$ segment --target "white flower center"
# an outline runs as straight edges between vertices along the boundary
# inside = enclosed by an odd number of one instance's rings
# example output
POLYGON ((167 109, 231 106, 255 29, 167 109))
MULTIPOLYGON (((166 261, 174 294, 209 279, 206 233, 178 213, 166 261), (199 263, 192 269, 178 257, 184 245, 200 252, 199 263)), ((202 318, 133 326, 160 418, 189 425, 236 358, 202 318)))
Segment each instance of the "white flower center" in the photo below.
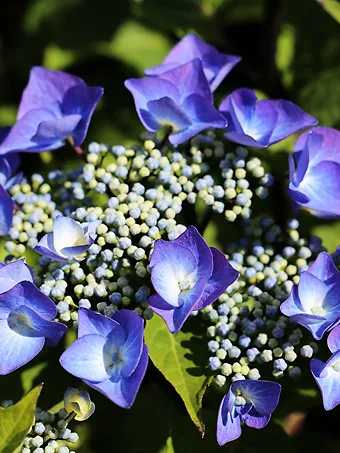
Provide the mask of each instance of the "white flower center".
POLYGON ((243 396, 240 395, 236 397, 235 400, 234 404, 237 406, 242 406, 246 405, 247 401, 246 400, 243 396))
POLYGON ((180 280, 178 284, 181 292, 192 288, 192 281, 189 279, 180 280))
POLYGON ((326 312, 322 305, 322 303, 314 305, 311 309, 312 314, 318 316, 324 316, 326 312))
POLYGON ((331 367, 338 373, 340 373, 340 360, 339 360, 331 367))

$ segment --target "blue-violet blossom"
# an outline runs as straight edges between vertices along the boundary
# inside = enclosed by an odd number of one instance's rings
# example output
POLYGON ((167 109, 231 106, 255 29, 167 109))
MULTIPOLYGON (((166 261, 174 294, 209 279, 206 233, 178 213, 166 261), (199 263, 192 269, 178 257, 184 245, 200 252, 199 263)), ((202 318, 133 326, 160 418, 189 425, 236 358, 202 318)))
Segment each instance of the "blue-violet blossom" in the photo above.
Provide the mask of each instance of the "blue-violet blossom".
POLYGON ((241 57, 222 53, 218 51, 215 47, 205 42, 195 35, 193 34, 189 34, 184 37, 173 47, 164 60, 162 64, 149 68, 144 72, 148 76, 154 76, 159 75, 165 72, 190 61, 196 58, 201 59, 204 73, 210 85, 211 91, 214 91, 220 84, 237 63, 241 60, 241 57))
POLYGON ((321 252, 318 256, 314 263, 306 271, 302 272, 298 285, 294 285, 288 299, 281 304, 281 312, 309 330, 315 339, 321 339, 324 333, 332 328, 340 320, 340 273, 334 264, 330 255, 325 252, 321 252))
POLYGON ((311 371, 320 389, 325 410, 331 410, 340 403, 340 326, 336 326, 331 332, 328 337, 327 342, 329 348, 332 353, 332 355, 329 360, 325 363, 320 360, 315 358, 311 360, 310 367, 311 367, 311 371))
POLYGON ((258 429, 264 428, 268 423, 274 410, 275 410, 278 404, 281 390, 281 385, 275 382, 258 380, 248 380, 238 380, 232 383, 227 394, 223 398, 218 412, 217 429, 217 441, 221 446, 240 437, 241 433, 241 422, 244 422, 247 426, 258 429))
POLYGON ((224 115, 228 123, 225 136, 228 139, 239 144, 256 148, 265 148, 284 139, 297 132, 317 124, 317 120, 303 111, 298 107, 289 101, 283 100, 258 100, 256 95, 252 90, 245 88, 241 88, 236 90, 226 97, 219 108, 220 112, 224 115))
POLYGON ((45 343, 52 346, 56 346, 68 328, 63 324, 53 321, 57 314, 57 310, 53 301, 43 294, 32 282, 32 275, 29 269, 25 264, 23 260, 0 266, 0 375, 8 374, 24 365, 34 358, 41 350, 45 343))
POLYGON ((29 81, 23 93, 19 108, 16 122, 0 147, 0 155, 18 151, 34 152, 54 150, 64 145, 67 138, 71 137, 75 146, 79 146, 85 139, 91 118, 95 108, 103 94, 103 89, 99 87, 88 87, 81 78, 63 72, 51 70, 41 67, 35 67, 31 69, 29 81))
POLYGON ((137 112, 141 121, 147 130, 156 131, 165 126, 171 126, 172 130, 169 136, 169 140, 174 146, 186 141, 203 130, 209 128, 224 128, 227 120, 214 108, 212 94, 208 82, 204 74, 201 60, 197 58, 189 62, 155 77, 149 77, 137 79, 130 79, 125 82, 125 86, 133 95, 137 112))
POLYGON ((340 132, 334 129, 326 127, 318 127, 306 132, 300 136, 295 145, 294 153, 289 156, 290 172, 290 180, 288 192, 292 199, 300 205, 313 211, 317 215, 321 217, 331 217, 340 216, 340 132))
POLYGON ((151 256, 150 265, 151 280, 157 294, 152 295, 149 299, 149 303, 153 310, 164 319, 170 331, 174 333, 179 330, 192 311, 201 309, 214 302, 225 290, 231 284, 236 280, 239 274, 229 263, 224 254, 215 248, 208 246, 195 227, 191 226, 174 241, 156 240, 154 250, 151 256))
POLYGON ((60 359, 61 365, 71 374, 81 379, 88 385, 97 390, 118 405, 125 408, 130 407, 133 403, 147 368, 148 360, 148 350, 143 341, 144 327, 142 318, 135 312, 123 309, 115 313, 111 319, 88 309, 79 309, 78 339, 63 353, 60 359))
MULTIPOLYGON (((16 152, 10 155, 0 157, 0 235, 4 235, 7 234, 12 224, 14 208, 14 201, 7 191, 12 188, 15 184, 19 183, 22 177, 22 173, 17 173, 20 162, 19 156, 16 152)), ((2 128, 0 131, 0 143, 8 135, 8 128, 2 128)))
POLYGON ((76 221, 70 218, 62 216, 57 216, 54 221, 53 230, 52 232, 45 235, 40 241, 34 250, 41 254, 57 261, 79 261, 84 259, 84 254, 94 242, 96 235, 96 229, 101 222, 102 221, 98 220, 80 224, 76 221))

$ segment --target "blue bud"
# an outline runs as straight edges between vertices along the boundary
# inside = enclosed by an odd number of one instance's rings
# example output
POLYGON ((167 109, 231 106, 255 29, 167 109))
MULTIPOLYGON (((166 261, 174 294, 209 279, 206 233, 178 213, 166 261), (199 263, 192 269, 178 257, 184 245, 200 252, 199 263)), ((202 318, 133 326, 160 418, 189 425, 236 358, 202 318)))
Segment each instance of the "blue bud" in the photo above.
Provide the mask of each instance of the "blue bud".
POLYGON ((85 308, 89 309, 91 308, 91 304, 89 300, 87 299, 80 299, 79 302, 79 308, 85 308))
POLYGON ((218 306, 217 310, 220 315, 228 315, 230 312, 230 308, 227 303, 223 303, 218 306))
POLYGON ((300 349, 300 353, 302 357, 310 358, 312 357, 314 353, 313 348, 309 345, 305 345, 300 349))
POLYGON ((59 314, 64 313, 69 310, 69 304, 63 301, 62 301, 58 303, 56 307, 59 314))
POLYGON ((277 279, 272 277, 269 277, 264 280, 264 288, 267 290, 269 290, 275 287, 277 283, 277 279))
POLYGON ((213 371, 215 371, 220 368, 221 364, 221 361, 215 356, 209 358, 208 365, 213 371))
POLYGON ((119 305, 121 303, 122 299, 122 294, 117 292, 115 292, 110 295, 109 296, 109 300, 112 304, 119 305))
POLYGON ((296 252, 295 248, 291 246, 287 246, 283 249, 283 253, 282 251, 284 257, 287 258, 294 256, 294 255, 296 252))
POLYGON ((258 349, 256 348, 251 348, 246 351, 246 353, 247 357, 250 362, 254 362, 256 358, 260 353, 258 349))
POLYGON ((156 200, 158 196, 158 191, 156 189, 152 188, 150 189, 148 189, 145 193, 145 195, 146 199, 151 200, 156 200))
POLYGON ((96 278, 100 279, 105 277, 107 272, 106 273, 106 269, 104 269, 104 268, 100 266, 95 269, 94 273, 96 277, 96 278))
POLYGON ((53 278, 56 280, 63 280, 65 276, 63 271, 60 269, 56 269, 52 274, 53 278))
POLYGON ((229 325, 227 324, 221 324, 218 328, 217 330, 220 335, 225 336, 229 333, 230 329, 229 325))
POLYGON ((259 257, 265 253, 265 250, 263 246, 258 245, 253 247, 252 252, 255 256, 259 257))
POLYGON ((279 359, 274 360, 273 367, 274 365, 274 369, 282 371, 284 371, 286 370, 288 366, 285 360, 281 358, 279 359))
POLYGON ((212 340, 208 342, 208 347, 209 351, 215 353, 220 347, 219 343, 217 341, 213 340, 212 340))
POLYGON ((276 339, 280 339, 284 338, 285 333, 283 329, 279 327, 275 327, 272 332, 273 337, 276 339))
POLYGON ((248 294, 252 297, 257 297, 262 293, 261 289, 253 285, 248 288, 248 294))
POLYGON ((223 339, 225 340, 222 340, 221 344, 221 348, 227 351, 232 347, 233 347, 233 346, 232 342, 228 339, 223 339))
POLYGON ((291 229, 295 230, 299 228, 299 221, 296 219, 290 219, 289 221, 288 219, 287 225, 289 229, 291 229))
POLYGON ((244 276, 248 279, 254 278, 255 277, 257 273, 255 269, 256 268, 250 267, 248 268, 246 268, 244 272, 244 276))
POLYGON ((112 153, 118 157, 124 155, 126 150, 126 148, 122 145, 116 145, 111 148, 112 153))
POLYGON ((251 338, 245 335, 241 335, 238 340, 240 347, 244 348, 248 348, 251 342, 251 338))

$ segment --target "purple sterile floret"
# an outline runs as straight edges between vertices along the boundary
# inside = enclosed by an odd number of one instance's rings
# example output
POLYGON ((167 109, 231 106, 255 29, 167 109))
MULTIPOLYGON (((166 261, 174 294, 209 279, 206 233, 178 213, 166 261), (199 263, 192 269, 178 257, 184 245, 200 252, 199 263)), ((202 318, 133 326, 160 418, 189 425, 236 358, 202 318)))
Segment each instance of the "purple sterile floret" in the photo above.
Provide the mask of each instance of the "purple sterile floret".
POLYGON ((298 285, 294 285, 288 299, 282 303, 280 308, 283 314, 310 330, 315 339, 321 339, 324 333, 332 328, 340 319, 340 273, 334 264, 330 254, 323 252, 318 255, 316 260, 306 271, 302 273, 298 285))
POLYGON ((225 136, 228 139, 239 144, 256 148, 264 148, 283 140, 291 135, 308 127, 315 126, 318 122, 317 120, 289 101, 283 100, 258 100, 256 95, 252 90, 245 88, 241 88, 236 90, 226 97, 220 106, 219 109, 228 122, 225 136))
POLYGON ((290 180, 288 192, 293 201, 305 208, 312 210, 314 214, 320 217, 336 217, 340 215, 340 132, 334 129, 326 127, 318 127, 306 132, 300 136, 296 143, 293 154, 289 156, 290 174, 290 180))
POLYGON ((112 319, 87 309, 81 308, 79 312, 79 323, 78 338, 63 354, 60 359, 61 365, 71 374, 81 379, 88 385, 102 393, 116 404, 125 408, 131 407, 134 401, 147 368, 148 360, 148 350, 143 340, 144 326, 142 318, 133 311, 123 309, 115 313, 112 319))
POLYGON ((101 220, 98 220, 80 224, 76 221, 70 218, 62 216, 57 216, 55 219, 52 232, 47 234, 43 237, 35 248, 35 251, 41 254, 57 261, 79 261, 84 259, 84 254, 94 242, 96 238, 96 228, 101 224, 101 220))
POLYGON ((3 142, 0 147, 0 155, 19 151, 34 152, 54 150, 64 145, 66 139, 71 136, 75 146, 79 146, 85 139, 91 118, 95 108, 103 94, 103 89, 99 87, 88 87, 81 78, 63 72, 51 70, 41 67, 35 67, 31 69, 29 81, 23 93, 19 108, 16 122, 3 142))
MULTIPOLYGON (((20 163, 19 155, 16 153, 6 156, 0 156, 0 235, 4 235, 7 234, 12 224, 14 208, 14 201, 7 191, 12 188, 15 184, 19 183, 22 177, 22 173, 17 173, 20 163)), ((0 143, 5 139, 10 129, 6 127, 4 128, 0 128, 0 143)))
POLYGON ((138 115, 145 128, 151 131, 156 131, 166 126, 171 126, 172 130, 168 138, 172 144, 177 145, 186 141, 203 130, 209 128, 224 128, 227 124, 222 115, 215 109, 209 85, 203 71, 201 60, 197 58, 155 77, 149 77, 137 79, 130 79, 125 82, 125 86, 133 95, 138 115))
POLYGON ((38 354, 45 344, 56 346, 67 330, 66 326, 53 320, 57 314, 55 304, 32 283, 32 275, 30 269, 20 260, 7 265, 0 265, 0 375, 8 374, 26 364, 38 354))
POLYGON ((311 364, 310 365, 313 376, 317 383, 322 395, 323 403, 325 410, 331 410, 340 403, 340 326, 336 326, 330 333, 327 340, 328 347, 333 354, 327 362, 325 363, 320 360, 315 358, 311 360, 311 364))
POLYGON ((216 89, 233 68, 241 59, 241 57, 227 54, 219 52, 215 47, 203 41, 194 34, 189 34, 184 37, 173 47, 164 60, 162 64, 146 69, 144 73, 148 76, 156 76, 175 68, 192 60, 198 57, 202 62, 203 70, 212 91, 216 89))
POLYGON ((218 250, 208 246, 195 227, 191 226, 174 241, 156 240, 150 263, 151 279, 156 293, 149 298, 149 303, 153 310, 164 319, 171 333, 178 331, 192 311, 201 309, 214 302, 225 290, 231 284, 237 279, 239 274, 229 263, 223 254, 218 250))
POLYGON ((272 414, 278 405, 281 389, 281 385, 275 382, 258 380, 237 380, 231 384, 228 392, 223 398, 218 412, 217 429, 217 441, 221 446, 240 437, 241 433, 241 422, 244 422, 247 426, 258 429, 264 428, 268 423, 272 414))

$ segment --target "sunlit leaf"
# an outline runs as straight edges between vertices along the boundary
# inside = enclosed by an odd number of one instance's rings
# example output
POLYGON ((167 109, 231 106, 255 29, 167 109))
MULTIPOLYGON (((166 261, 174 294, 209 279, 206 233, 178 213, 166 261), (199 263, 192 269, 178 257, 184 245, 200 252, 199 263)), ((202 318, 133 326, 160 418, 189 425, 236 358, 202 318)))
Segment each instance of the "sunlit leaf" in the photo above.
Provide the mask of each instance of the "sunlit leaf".
POLYGON ((206 374, 205 370, 194 364, 193 359, 197 360, 193 352, 195 341, 195 336, 190 332, 186 332, 180 331, 174 335, 170 333, 164 321, 159 316, 155 316, 152 320, 148 322, 145 332, 145 337, 149 350, 150 357, 155 366, 159 369, 166 379, 170 382, 181 397, 192 420, 203 435, 205 431, 205 427, 200 414, 203 396, 211 378, 206 374))
POLYGON ((34 422, 35 411, 38 398, 42 389, 42 385, 39 385, 29 393, 16 404, 7 408, 0 408, 0 449, 1 453, 14 453, 23 443, 26 436, 34 422))

